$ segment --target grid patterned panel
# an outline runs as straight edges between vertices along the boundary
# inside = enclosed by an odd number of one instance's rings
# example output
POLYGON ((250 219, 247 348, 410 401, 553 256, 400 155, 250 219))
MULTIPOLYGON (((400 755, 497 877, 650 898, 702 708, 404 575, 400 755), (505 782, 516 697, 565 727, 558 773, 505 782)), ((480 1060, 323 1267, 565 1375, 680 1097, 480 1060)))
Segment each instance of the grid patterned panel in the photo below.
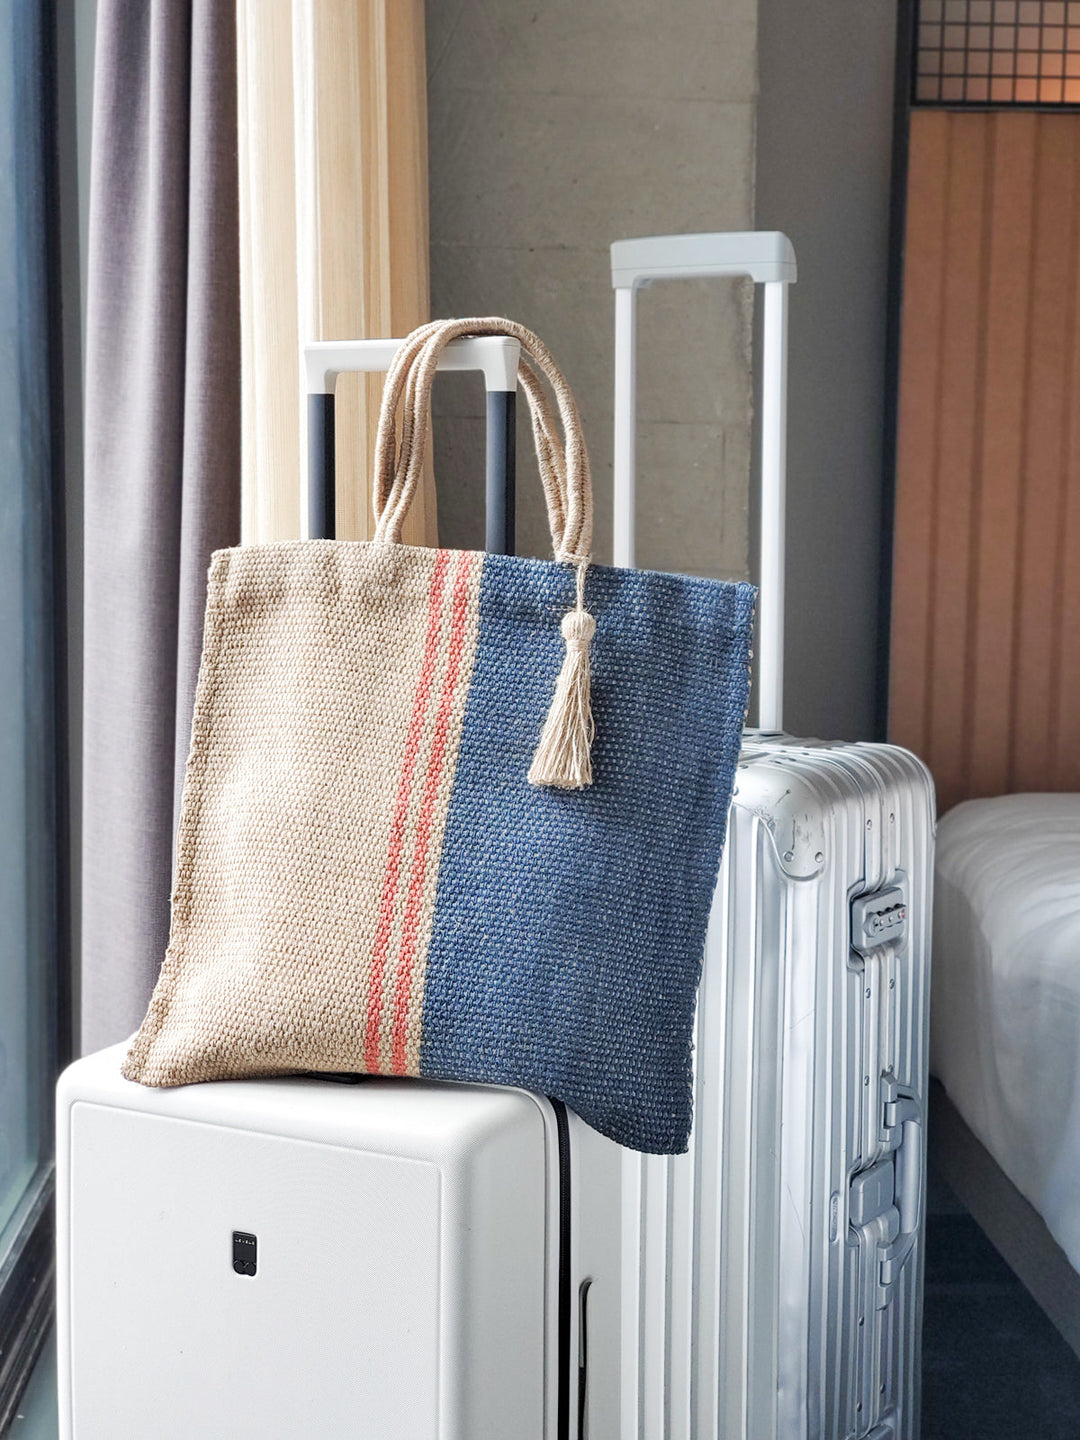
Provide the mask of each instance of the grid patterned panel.
POLYGON ((919 0, 914 104, 919 105, 975 106, 1018 105, 1080 105, 1080 0, 919 0))

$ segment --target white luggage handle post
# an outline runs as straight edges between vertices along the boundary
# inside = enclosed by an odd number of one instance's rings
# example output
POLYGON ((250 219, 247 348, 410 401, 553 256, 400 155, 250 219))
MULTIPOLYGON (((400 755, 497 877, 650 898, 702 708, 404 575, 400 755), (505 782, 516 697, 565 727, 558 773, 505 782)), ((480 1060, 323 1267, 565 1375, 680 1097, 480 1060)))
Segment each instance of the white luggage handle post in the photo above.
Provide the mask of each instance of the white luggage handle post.
POLYGON ((797 279, 794 248, 783 233, 762 231, 650 237, 614 242, 611 247, 612 282, 615 292, 614 564, 633 566, 635 533, 636 293, 640 287, 661 279, 729 277, 748 277, 764 287, 762 395, 761 399, 762 427, 758 653, 759 727, 769 731, 782 729, 783 681, 787 354, 787 287, 797 279))
MULTIPOLYGON (((520 342, 507 336, 463 337, 450 342, 439 356, 437 369, 447 371, 477 371, 483 373, 487 395, 486 488, 486 550, 491 553, 514 554, 515 464, 515 409, 520 342)), ((313 342, 303 345, 302 366, 308 400, 308 538, 335 538, 335 389, 339 374, 353 372, 377 373, 389 370, 402 339, 368 339, 348 341, 313 342)))

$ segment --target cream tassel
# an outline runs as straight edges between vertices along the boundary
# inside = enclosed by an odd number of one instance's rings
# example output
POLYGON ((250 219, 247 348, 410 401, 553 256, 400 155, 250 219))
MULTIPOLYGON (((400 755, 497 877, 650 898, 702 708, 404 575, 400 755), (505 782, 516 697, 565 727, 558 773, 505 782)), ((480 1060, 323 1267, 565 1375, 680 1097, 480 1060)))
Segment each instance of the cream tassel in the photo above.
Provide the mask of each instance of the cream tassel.
POLYGON ((581 564, 578 571, 577 607, 562 617, 561 630, 566 642, 566 654, 557 682, 554 696, 528 776, 529 784, 567 789, 586 788, 592 784, 591 748, 594 730, 590 699, 590 643, 596 629, 596 620, 584 608, 584 582, 586 566, 581 564))

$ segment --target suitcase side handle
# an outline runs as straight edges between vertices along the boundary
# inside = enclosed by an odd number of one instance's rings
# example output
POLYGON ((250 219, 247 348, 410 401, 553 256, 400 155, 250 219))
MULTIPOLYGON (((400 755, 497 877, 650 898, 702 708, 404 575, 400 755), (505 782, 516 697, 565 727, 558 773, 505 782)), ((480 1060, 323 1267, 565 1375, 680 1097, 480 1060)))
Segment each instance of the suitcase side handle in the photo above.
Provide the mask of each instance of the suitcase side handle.
MULTIPOLYGON (((515 470, 515 409, 520 343, 514 338, 499 336, 461 338, 449 343, 439 357, 438 370, 482 372, 486 391, 486 549, 492 553, 514 554, 515 470)), ((402 340, 380 339, 311 342, 302 346, 301 367, 306 386, 308 417, 308 455, 307 488, 308 538, 334 538, 336 526, 335 479, 335 390, 339 374, 354 372, 378 373, 388 370, 402 340)))
POLYGON ((765 731, 782 730, 783 676, 788 286, 797 280, 796 255, 789 239, 780 232, 759 231, 649 237, 614 242, 611 247, 612 282, 615 294, 614 564, 634 565, 635 522, 636 298, 638 289, 655 281, 682 278, 746 277, 764 286, 762 386, 761 391, 762 439, 757 671, 759 701, 758 724, 765 731))

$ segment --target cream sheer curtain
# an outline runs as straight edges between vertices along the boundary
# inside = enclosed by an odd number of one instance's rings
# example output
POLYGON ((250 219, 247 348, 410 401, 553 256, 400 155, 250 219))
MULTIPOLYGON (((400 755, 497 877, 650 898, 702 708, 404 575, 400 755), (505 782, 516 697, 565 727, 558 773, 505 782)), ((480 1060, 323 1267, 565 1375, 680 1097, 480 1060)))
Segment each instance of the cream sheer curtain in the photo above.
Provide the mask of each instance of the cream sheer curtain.
MULTIPOLYGON (((237 0, 238 45, 243 417, 243 539, 250 543, 300 537, 306 510, 302 457, 306 455, 306 411, 300 391, 299 348, 306 341, 402 335, 429 318, 426 79, 423 0, 237 0)), ((369 475, 382 377, 346 376, 339 381, 337 411, 338 458, 337 531, 339 538, 367 539, 372 528, 369 475)), ((407 543, 434 544, 436 537, 434 493, 429 479, 404 532, 407 543)))

